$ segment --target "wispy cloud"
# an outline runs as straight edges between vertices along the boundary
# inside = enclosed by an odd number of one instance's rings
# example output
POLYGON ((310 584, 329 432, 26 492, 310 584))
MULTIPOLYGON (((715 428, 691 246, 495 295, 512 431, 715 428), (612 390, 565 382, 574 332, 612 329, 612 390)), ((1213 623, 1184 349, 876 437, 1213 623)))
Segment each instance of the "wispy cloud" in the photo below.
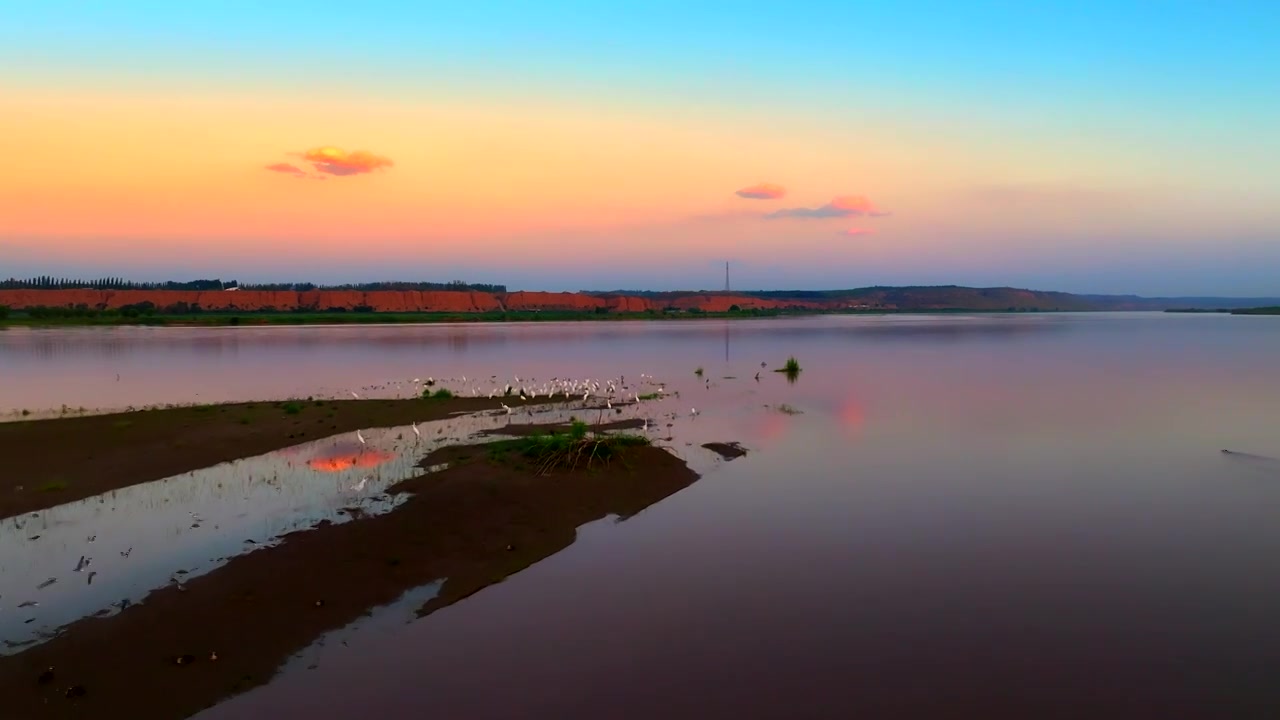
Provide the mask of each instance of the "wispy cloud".
POLYGON ((266 170, 274 172, 292 174, 298 176, 302 176, 306 174, 302 169, 289 163, 285 163, 281 162, 265 166, 266 170))
POLYGON ((392 159, 361 150, 348 152, 336 147, 327 146, 309 149, 300 156, 312 164, 316 171, 335 176, 347 176, 372 172, 376 170, 393 166, 392 159))
POLYGON ((786 196, 786 189, 779 185, 768 183, 760 183, 755 185, 750 186, 737 190, 735 194, 741 198, 752 199, 777 199, 786 196))
POLYGON ((878 208, 867 198, 862 196, 841 196, 835 198, 827 204, 814 208, 792 208, 779 210, 764 216, 771 219, 782 218, 801 218, 812 219, 841 218, 865 216, 876 217, 889 215, 878 208))
POLYGON ((842 231, 838 234, 845 236, 855 236, 870 235, 875 233, 874 229, 864 228, 856 228, 851 228, 842 231))

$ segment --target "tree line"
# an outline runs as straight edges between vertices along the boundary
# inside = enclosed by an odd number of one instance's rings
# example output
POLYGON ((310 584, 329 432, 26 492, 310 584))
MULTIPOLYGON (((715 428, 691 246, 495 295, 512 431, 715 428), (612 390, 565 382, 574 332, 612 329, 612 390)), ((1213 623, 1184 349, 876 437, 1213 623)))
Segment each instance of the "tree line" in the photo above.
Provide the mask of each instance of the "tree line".
POLYGON ((206 279, 186 281, 139 282, 113 277, 88 280, 64 278, 49 276, 39 276, 25 279, 10 278, 0 282, 0 290, 58 290, 81 289, 104 290, 133 290, 218 291, 232 289, 263 291, 288 291, 303 292, 319 290, 332 291, 471 291, 501 293, 508 291, 503 284, 469 283, 458 280, 447 282, 382 281, 378 282, 328 285, 307 282, 295 283, 270 283, 242 284, 234 280, 206 279))

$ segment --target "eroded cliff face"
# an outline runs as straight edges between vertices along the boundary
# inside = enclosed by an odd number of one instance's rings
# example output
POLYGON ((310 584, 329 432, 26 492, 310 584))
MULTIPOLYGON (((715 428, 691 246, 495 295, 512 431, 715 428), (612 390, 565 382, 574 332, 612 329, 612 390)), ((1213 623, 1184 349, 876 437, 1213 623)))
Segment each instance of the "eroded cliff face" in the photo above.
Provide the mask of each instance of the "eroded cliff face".
POLYGON ((323 311, 333 309, 351 310, 370 308, 375 312, 446 312, 469 313, 501 310, 502 306, 497 297, 490 293, 442 291, 391 291, 369 292, 347 291, 146 291, 50 290, 0 290, 0 304, 15 309, 43 306, 50 307, 74 307, 82 305, 92 309, 115 309, 147 302, 162 310, 184 305, 212 311, 231 310, 323 311))
POLYGON ((41 290, 0 290, 0 305, 19 310, 38 306, 72 308, 79 306, 100 310, 150 303, 163 312, 195 307, 212 311, 293 311, 362 310, 387 313, 404 312, 478 313, 500 311, 557 311, 629 313, 662 312, 669 308, 710 312, 729 312, 734 306, 742 310, 875 308, 1003 310, 1008 308, 1077 310, 1100 309, 1089 300, 1061 293, 1047 293, 1010 288, 907 287, 899 288, 869 288, 846 296, 820 300, 762 298, 732 293, 666 293, 645 297, 610 294, 531 292, 492 293, 465 291, 247 291, 41 290))
POLYGON ((601 307, 617 312, 643 312, 651 307, 646 299, 631 297, 606 298, 576 293, 518 292, 501 294, 454 291, 313 291, 303 292, 281 291, 171 291, 87 290, 0 290, 0 304, 15 309, 38 307, 84 307, 100 310, 150 303, 160 310, 184 306, 213 311, 313 311, 370 309, 374 312, 428 312, 477 313, 506 310, 517 311, 548 310, 591 312, 601 307))

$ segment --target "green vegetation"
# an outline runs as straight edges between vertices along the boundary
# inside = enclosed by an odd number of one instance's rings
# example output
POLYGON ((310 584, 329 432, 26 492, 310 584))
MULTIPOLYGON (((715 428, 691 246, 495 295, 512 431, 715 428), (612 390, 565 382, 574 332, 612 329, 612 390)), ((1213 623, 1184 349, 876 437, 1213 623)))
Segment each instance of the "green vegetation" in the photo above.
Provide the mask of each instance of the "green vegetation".
POLYGON ((774 372, 785 374, 789 382, 794 383, 797 379, 802 369, 794 356, 790 356, 783 367, 774 369, 774 372))
POLYGON ((638 395, 638 401, 646 401, 659 399, 662 396, 658 393, 654 392, 655 393, 650 393, 638 395))
POLYGON ((440 388, 433 392, 429 387, 423 389, 422 396, 423 399, 449 399, 456 396, 448 388, 440 388))
POLYGON ((52 480, 41 485, 38 489, 42 492, 57 492, 66 490, 68 486, 65 481, 57 480, 52 480))
POLYGON ((513 456, 522 458, 532 463, 538 475, 546 475, 557 470, 571 471, 580 468, 590 468, 597 463, 608 464, 623 448, 649 445, 650 441, 646 437, 627 434, 599 434, 589 432, 587 425, 581 421, 573 421, 567 433, 540 434, 494 443, 489 448, 490 460, 500 461, 513 456))
POLYGON ((281 407, 287 415, 295 415, 301 413, 304 407, 302 403, 298 401, 288 401, 281 404, 281 407))
POLYGON ((1280 306, 1269 306, 1267 307, 1248 308, 1232 310, 1230 314, 1237 315, 1280 315, 1280 306))
POLYGON ((374 312, 367 307, 348 310, 340 308, 310 311, 247 310, 227 311, 203 310, 194 305, 157 308, 147 302, 118 309, 97 309, 86 307, 33 307, 22 310, 10 310, 7 317, 0 315, 0 326, 111 326, 115 325, 192 326, 400 324, 613 321, 671 319, 758 317, 775 317, 791 315, 813 315, 814 311, 766 311, 747 313, 706 313, 699 315, 676 311, 668 312, 606 313, 571 311, 529 311, 460 313, 436 312, 374 312))
POLYGON ((10 314, 10 308, 5 305, 0 305, 0 321, 8 318, 10 314))
POLYGON ((778 411, 788 415, 795 415, 802 414, 802 411, 788 404, 783 403, 775 407, 778 411))

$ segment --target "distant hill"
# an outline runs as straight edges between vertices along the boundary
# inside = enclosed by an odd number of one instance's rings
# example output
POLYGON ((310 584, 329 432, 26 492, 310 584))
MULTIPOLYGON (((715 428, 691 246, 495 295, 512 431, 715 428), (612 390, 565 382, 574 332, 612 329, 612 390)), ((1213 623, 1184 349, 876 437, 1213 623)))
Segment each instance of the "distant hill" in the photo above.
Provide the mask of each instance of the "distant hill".
POLYGON ((1280 305, 1280 297, 1255 297, 1251 298, 1195 296, 1175 297, 1142 297, 1134 295, 1080 295, 1076 296, 1098 304, 1100 309, 1121 310, 1159 310, 1188 308, 1205 309, 1238 309, 1280 305))
POLYGON ((1160 310, 1184 308, 1219 309, 1250 308, 1280 304, 1280 298, 1179 297, 1149 298, 1133 295, 1078 294, 1007 287, 978 288, 952 285, 938 286, 878 286, 838 290, 752 291, 715 292, 697 291, 676 292, 627 290, 607 293, 586 293, 601 296, 630 296, 643 298, 655 304, 685 302, 694 297, 724 295, 755 298, 783 305, 818 306, 829 309, 903 310, 1058 311, 1087 311, 1160 310))

